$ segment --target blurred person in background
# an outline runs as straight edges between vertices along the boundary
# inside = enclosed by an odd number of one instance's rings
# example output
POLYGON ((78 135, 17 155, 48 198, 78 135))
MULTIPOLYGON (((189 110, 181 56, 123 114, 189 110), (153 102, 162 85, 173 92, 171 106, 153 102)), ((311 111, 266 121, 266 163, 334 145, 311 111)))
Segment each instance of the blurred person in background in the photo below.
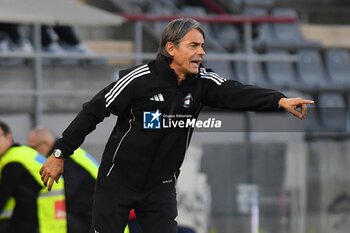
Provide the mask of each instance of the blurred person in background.
POLYGON ((71 26, 41 26, 41 35, 42 47, 43 51, 47 52, 58 53, 70 52, 74 53, 89 54, 92 52, 81 40, 76 29, 71 26))
POLYGON ((25 34, 25 33, 23 29, 19 24, 9 23, 0 23, 0 52, 8 52, 12 51, 21 52, 33 52, 33 47, 30 41, 25 34))
MULTIPOLYGON (((69 26, 53 26, 43 25, 41 28, 41 44, 43 52, 59 53, 63 53, 70 52, 75 53, 88 54, 93 53, 83 42, 80 38, 77 31, 75 27, 69 26)), ((30 40, 26 34, 23 25, 11 23, 0 23, 0 52, 34 52, 33 46, 30 40)))
POLYGON ((0 121, 0 213, 10 213, 7 217, 7 228, 4 232, 11 233, 66 233, 66 216, 64 192, 63 187, 64 183, 62 180, 60 185, 56 186, 53 193, 48 193, 42 184, 40 177, 37 173, 39 172, 41 165, 46 161, 45 157, 40 154, 35 150, 27 146, 20 145, 14 142, 12 133, 8 125, 4 122, 0 121))
POLYGON ((277 91, 240 83, 232 79, 227 80, 221 77, 211 69, 205 68, 201 63, 205 54, 205 36, 201 25, 195 19, 175 19, 168 24, 162 34, 156 59, 151 62, 119 71, 119 79, 103 89, 88 102, 84 104, 82 109, 53 146, 53 152, 41 169, 40 173, 44 184, 49 190, 62 174, 65 162, 83 142, 88 134, 95 130, 96 125, 112 114, 118 116, 116 124, 105 147, 99 171, 94 199, 92 233, 122 233, 127 223, 130 209, 134 209, 143 233, 177 233, 177 218, 176 183, 185 154, 189 144, 194 127, 177 127, 180 123, 170 129, 162 126, 162 117, 168 117, 173 121, 185 119, 176 119, 176 115, 185 116, 192 122, 196 120, 203 106, 240 111, 287 111, 300 119, 305 119, 308 105, 314 102, 300 98, 289 98, 277 91))
MULTIPOLYGON (((65 163, 63 176, 65 181, 65 191, 67 211, 67 219, 68 233, 86 233, 90 230, 92 218, 92 207, 94 190, 98 169, 98 163, 91 155, 81 148, 78 148, 73 155, 68 158, 65 163)), ((54 133, 49 128, 42 126, 38 126, 31 131, 28 136, 28 145, 36 150, 43 155, 47 156, 51 154, 52 147, 57 139, 54 133)))

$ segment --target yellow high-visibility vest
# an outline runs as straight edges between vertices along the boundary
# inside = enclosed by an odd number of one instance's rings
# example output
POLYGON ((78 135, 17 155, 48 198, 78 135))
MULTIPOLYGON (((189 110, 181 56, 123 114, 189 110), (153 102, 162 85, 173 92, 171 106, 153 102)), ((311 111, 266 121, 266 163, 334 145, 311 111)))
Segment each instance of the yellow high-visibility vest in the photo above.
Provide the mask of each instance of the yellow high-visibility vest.
POLYGON ((74 152, 70 157, 72 160, 89 172, 89 173, 96 181, 97 177, 99 164, 98 163, 89 153, 84 150, 80 148, 79 148, 74 151, 74 152))
POLYGON ((130 233, 130 231, 128 225, 127 225, 124 231, 124 233, 130 233))
POLYGON ((61 177, 59 184, 54 184, 50 192, 43 186, 39 172, 42 165, 46 160, 46 158, 33 149, 27 146, 16 146, 12 147, 5 153, 0 161, 0 171, 9 163, 15 162, 20 164, 26 168, 26 169, 32 176, 42 188, 39 193, 37 201, 39 229, 40 233, 67 233, 67 225, 65 201, 64 190, 64 183, 61 177))
POLYGON ((10 197, 6 203, 1 213, 0 214, 0 220, 4 220, 9 219, 12 217, 12 214, 14 210, 15 206, 15 199, 12 197, 10 197))

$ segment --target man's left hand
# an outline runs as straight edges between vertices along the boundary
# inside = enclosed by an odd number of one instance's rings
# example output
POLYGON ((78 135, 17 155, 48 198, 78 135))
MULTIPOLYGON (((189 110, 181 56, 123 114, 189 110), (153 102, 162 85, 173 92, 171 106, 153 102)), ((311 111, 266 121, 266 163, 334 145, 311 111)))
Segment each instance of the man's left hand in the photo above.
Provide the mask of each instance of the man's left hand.
POLYGON ((41 180, 42 180, 45 187, 47 187, 48 191, 51 191, 54 182, 55 180, 57 184, 58 183, 61 175, 62 175, 63 171, 64 163, 65 160, 56 158, 52 155, 51 155, 42 166, 39 172, 41 176, 41 180))
POLYGON ((285 109, 285 110, 289 112, 296 117, 302 120, 303 118, 304 120, 307 114, 307 104, 312 104, 315 102, 312 100, 308 100, 301 98, 297 97, 299 98, 281 98, 278 103, 280 108, 281 107, 285 109))

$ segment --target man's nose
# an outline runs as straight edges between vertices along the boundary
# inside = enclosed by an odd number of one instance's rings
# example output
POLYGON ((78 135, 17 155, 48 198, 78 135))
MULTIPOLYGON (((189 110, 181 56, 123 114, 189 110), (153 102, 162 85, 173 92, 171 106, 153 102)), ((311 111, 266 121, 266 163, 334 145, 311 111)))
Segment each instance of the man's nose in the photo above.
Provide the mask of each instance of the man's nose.
POLYGON ((205 49, 203 47, 199 47, 198 54, 202 55, 203 57, 205 54, 205 49))

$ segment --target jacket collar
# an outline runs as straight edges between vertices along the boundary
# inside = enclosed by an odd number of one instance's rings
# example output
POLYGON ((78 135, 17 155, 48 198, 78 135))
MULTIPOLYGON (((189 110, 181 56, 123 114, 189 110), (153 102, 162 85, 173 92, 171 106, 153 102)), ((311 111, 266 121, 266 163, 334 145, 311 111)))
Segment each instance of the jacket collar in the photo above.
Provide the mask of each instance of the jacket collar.
MULTIPOLYGON (((157 58, 155 61, 157 65, 158 72, 161 79, 173 84, 176 83, 177 85, 177 78, 175 72, 172 68, 170 68, 169 64, 166 60, 165 58, 157 58)), ((193 78, 198 77, 199 73, 196 75, 195 75, 187 77, 185 81, 182 82, 184 83, 188 82, 188 80, 193 78)))

